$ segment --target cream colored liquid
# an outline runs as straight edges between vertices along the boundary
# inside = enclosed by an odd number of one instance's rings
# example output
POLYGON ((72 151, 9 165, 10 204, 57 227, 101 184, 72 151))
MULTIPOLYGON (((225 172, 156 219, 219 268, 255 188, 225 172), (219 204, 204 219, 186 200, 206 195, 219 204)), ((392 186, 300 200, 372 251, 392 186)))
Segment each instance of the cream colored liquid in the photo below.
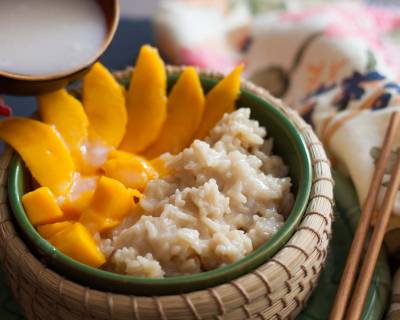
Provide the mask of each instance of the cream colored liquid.
POLYGON ((84 65, 94 57, 97 51, 101 46, 106 34, 106 24, 104 15, 95 0, 0 0, 0 70, 17 74, 38 76, 67 72, 73 69, 77 69, 84 65))

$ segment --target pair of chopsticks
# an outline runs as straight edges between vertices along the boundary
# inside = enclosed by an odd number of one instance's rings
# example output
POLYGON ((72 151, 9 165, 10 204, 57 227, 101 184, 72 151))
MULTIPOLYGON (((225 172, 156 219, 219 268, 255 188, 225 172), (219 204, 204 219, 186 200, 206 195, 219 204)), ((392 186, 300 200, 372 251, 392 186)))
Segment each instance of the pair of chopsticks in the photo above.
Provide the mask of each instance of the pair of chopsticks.
POLYGON ((381 206, 378 211, 378 216, 377 223, 373 230, 373 233, 368 245, 367 249, 348 309, 347 308, 351 292, 371 222, 372 212, 376 209, 379 192, 381 185, 400 126, 400 112, 394 112, 391 117, 385 136, 380 155, 376 165, 366 199, 363 205, 359 221, 347 259, 345 267, 330 316, 330 320, 340 320, 344 319, 357 320, 360 318, 364 307, 365 301, 377 260, 383 241, 384 237, 400 184, 400 152, 398 152, 388 186, 381 206))

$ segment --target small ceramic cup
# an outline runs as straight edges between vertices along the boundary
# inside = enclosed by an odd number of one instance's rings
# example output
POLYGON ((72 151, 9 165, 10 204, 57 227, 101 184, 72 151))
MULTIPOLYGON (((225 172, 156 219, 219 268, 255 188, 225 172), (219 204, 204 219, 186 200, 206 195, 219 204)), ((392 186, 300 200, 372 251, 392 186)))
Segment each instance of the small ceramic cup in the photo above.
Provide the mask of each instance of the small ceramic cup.
POLYGON ((120 9, 118 0, 96 0, 101 8, 105 16, 107 25, 107 31, 101 47, 99 47, 95 55, 85 64, 70 70, 55 74, 43 76, 35 76, 16 74, 0 70, 0 94, 17 95, 36 95, 55 90, 67 86, 69 82, 80 78, 87 72, 92 64, 95 63, 108 47, 112 40, 118 25, 119 19, 120 9))

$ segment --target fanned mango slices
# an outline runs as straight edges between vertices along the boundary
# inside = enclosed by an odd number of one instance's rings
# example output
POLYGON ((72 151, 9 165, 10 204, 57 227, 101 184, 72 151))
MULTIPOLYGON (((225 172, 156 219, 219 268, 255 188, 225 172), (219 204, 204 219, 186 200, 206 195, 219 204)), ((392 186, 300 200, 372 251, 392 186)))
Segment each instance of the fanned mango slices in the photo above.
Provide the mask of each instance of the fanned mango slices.
POLYGON ((64 89, 61 89, 51 93, 43 95, 38 97, 39 111, 40 116, 43 122, 50 125, 53 125, 61 135, 71 152, 77 167, 80 167, 81 159, 80 147, 86 142, 88 135, 88 129, 89 123, 81 102, 71 95, 64 89))
POLYGON ((80 223, 73 223, 72 225, 68 226, 61 231, 56 233, 54 236, 49 239, 49 242, 62 252, 65 254, 78 261, 94 267, 98 267, 104 264, 106 260, 103 254, 102 254, 87 228, 80 223))
POLYGON ((146 157, 152 159, 163 153, 168 152, 174 154, 178 153, 190 144, 203 116, 205 98, 203 92, 199 78, 196 71, 193 67, 187 67, 183 71, 168 97, 167 112, 167 118, 159 137, 155 143, 144 153, 146 157))
POLYGON ((210 92, 206 96, 205 108, 203 118, 195 135, 195 138, 202 139, 206 137, 209 132, 222 117, 226 113, 232 112, 235 108, 235 101, 239 95, 240 91, 240 75, 244 65, 240 65, 232 72, 212 88, 210 92))
POLYGON ((48 187, 56 196, 66 194, 71 186, 74 172, 74 163, 68 148, 60 137, 52 127, 39 121, 25 118, 14 117, 0 121, 0 138, 13 147, 20 155, 29 169, 32 175, 41 186, 48 187))
POLYGON ((164 64, 159 55, 157 50, 148 45, 146 45, 141 48, 137 62, 131 78, 130 86, 127 95, 127 101, 128 123, 126 133, 119 148, 133 153, 138 153, 143 151, 157 140, 165 121, 167 112, 166 83, 166 73, 164 64))
POLYGON ((71 95, 65 90, 65 89, 61 89, 38 97, 39 109, 39 113, 43 122, 55 126, 57 130, 61 135, 69 147, 72 148, 79 146, 88 136, 88 129, 89 123, 83 107, 80 101, 71 95))
POLYGON ((114 147, 118 147, 126 131, 127 117, 125 102, 124 90, 114 78, 110 72, 100 63, 96 63, 85 77, 83 81, 83 104, 90 123, 89 129, 91 134, 99 137, 108 144, 114 147))

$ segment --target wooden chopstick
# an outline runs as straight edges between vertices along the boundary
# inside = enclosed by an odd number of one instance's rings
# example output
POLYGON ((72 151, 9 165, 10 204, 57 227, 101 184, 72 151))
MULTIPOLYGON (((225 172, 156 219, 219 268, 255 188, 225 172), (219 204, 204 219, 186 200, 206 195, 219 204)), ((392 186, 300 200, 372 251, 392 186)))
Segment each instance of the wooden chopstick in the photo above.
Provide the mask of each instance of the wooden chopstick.
POLYGON ((368 247, 355 289, 354 290, 348 312, 347 319, 359 319, 363 310, 364 304, 378 257, 384 238, 400 184, 400 152, 398 152, 395 165, 391 175, 391 178, 383 200, 383 204, 379 211, 377 223, 374 228, 372 236, 369 242, 368 247))
MULTIPOLYGON (((379 158, 376 164, 371 183, 362 210, 349 253, 347 258, 345 267, 330 315, 330 320, 339 320, 343 319, 347 306, 350 295, 365 242, 370 225, 373 210, 377 200, 381 184, 391 153, 392 149, 400 124, 400 112, 394 112, 390 119, 389 125, 386 131, 384 140, 379 158)), ((353 302, 359 304, 360 299, 359 302, 353 302)))

